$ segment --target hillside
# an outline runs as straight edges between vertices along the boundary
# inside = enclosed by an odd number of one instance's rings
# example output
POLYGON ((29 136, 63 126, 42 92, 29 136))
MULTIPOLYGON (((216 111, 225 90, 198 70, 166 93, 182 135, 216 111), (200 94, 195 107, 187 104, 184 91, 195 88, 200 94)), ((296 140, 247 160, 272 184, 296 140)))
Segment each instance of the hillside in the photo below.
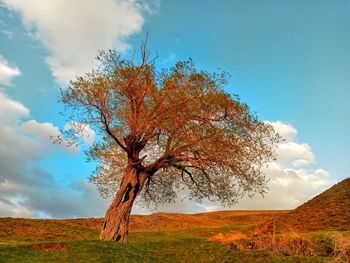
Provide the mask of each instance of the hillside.
POLYGON ((350 230, 350 178, 347 178, 320 194, 310 200, 287 214, 283 215, 274 221, 275 226, 271 223, 263 226, 260 230, 263 232, 270 231, 275 227, 276 232, 294 231, 298 232, 302 232, 323 230, 323 231, 327 230, 334 231, 332 230, 343 231, 350 230))
MULTIPOLYGON (((130 228, 130 232, 157 231, 167 231, 184 230, 192 228, 210 229, 221 228, 247 228, 258 223, 263 223, 288 212, 286 211, 221 211, 195 214, 165 213, 156 213, 149 215, 131 215, 130 228)), ((81 240, 93 238, 97 238, 102 224, 102 218, 96 218, 64 219, 61 220, 53 219, 36 219, 14 218, 0 218, 0 242, 13 240, 20 241, 36 241, 61 239, 70 240, 81 240)))
POLYGON ((325 262, 330 258, 326 255, 292 254, 277 253, 268 249, 261 250, 241 249, 225 242, 213 242, 212 235, 224 235, 233 231, 240 232, 273 220, 288 213, 288 211, 220 211, 215 212, 196 214, 155 213, 151 215, 132 215, 130 227, 130 244, 122 244, 114 242, 103 242, 98 240, 99 232, 102 222, 102 218, 62 219, 64 220, 50 219, 0 218, 0 262, 95 262, 221 262, 262 262, 266 263, 279 262, 325 262))
MULTIPOLYGON (((156 213, 149 215, 132 215, 130 227, 130 241, 127 245, 114 242, 103 242, 99 240, 99 232, 102 222, 102 218, 66 219, 62 220, 50 219, 0 218, 0 262, 36 262, 161 262, 242 262, 241 258, 245 258, 247 262, 282 262, 284 256, 262 251, 237 251, 233 252, 230 246, 209 241, 208 237, 218 233, 236 230, 243 230, 273 219, 288 211, 221 211, 198 214, 186 214, 156 213)), ((300 257, 294 257, 291 262, 300 262, 300 257)))

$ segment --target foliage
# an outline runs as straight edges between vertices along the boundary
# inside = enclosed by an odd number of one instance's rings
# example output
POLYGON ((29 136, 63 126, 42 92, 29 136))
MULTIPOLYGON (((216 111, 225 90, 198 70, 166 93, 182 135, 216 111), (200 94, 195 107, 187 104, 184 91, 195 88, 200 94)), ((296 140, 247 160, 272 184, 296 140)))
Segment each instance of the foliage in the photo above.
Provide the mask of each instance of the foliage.
MULTIPOLYGON (((66 112, 76 125, 81 123, 80 132, 88 125, 96 130, 100 139, 93 144, 88 152, 89 160, 96 160, 100 163, 91 178, 104 196, 115 194, 123 178, 123 172, 127 166, 133 167, 144 176, 145 188, 142 192, 143 200, 146 205, 151 204, 167 203, 173 201, 178 190, 185 188, 191 198, 198 200, 205 198, 225 204, 232 205, 245 193, 264 193, 266 189, 266 180, 261 168, 274 158, 273 147, 279 139, 271 126, 258 120, 257 115, 251 114, 247 105, 240 102, 238 96, 233 96, 225 92, 224 88, 227 83, 227 75, 224 71, 211 73, 197 70, 192 60, 178 62, 171 69, 157 70, 154 59, 149 60, 149 52, 144 44, 141 49, 141 58, 138 64, 135 59, 123 59, 112 51, 102 53, 98 56, 99 68, 71 82, 70 86, 62 91, 62 101, 66 107, 66 112)), ((79 131, 69 133, 72 139, 77 139, 79 131)))
POLYGON ((342 234, 339 234, 334 238, 333 253, 335 255, 335 259, 334 262, 343 262, 350 263, 350 237, 342 234))

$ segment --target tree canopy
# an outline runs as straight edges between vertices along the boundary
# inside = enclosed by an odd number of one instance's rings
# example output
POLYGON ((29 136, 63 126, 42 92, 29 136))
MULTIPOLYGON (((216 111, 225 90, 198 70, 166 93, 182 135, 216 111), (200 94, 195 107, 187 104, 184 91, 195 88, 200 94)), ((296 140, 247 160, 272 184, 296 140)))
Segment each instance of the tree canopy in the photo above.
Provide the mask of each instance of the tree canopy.
POLYGON ((142 46, 140 59, 123 59, 112 51, 103 52, 97 57, 99 64, 98 69, 79 77, 66 89, 62 90, 62 100, 66 107, 66 112, 75 122, 80 124, 81 131, 87 124, 96 131, 99 139, 91 146, 88 155, 89 159, 98 161, 98 165, 91 178, 104 196, 115 194, 122 183, 126 167, 132 167, 144 174, 142 196, 141 200, 147 204, 167 203, 173 201, 178 190, 184 189, 195 200, 207 199, 229 205, 235 204, 242 194, 264 193, 266 185, 266 180, 261 168, 274 158, 273 148, 278 138, 271 126, 259 120, 246 104, 242 103, 237 95, 230 95, 223 89, 227 84, 227 74, 221 71, 212 73, 197 70, 192 60, 178 62, 170 69, 157 69, 154 59, 150 59, 148 50, 142 46))

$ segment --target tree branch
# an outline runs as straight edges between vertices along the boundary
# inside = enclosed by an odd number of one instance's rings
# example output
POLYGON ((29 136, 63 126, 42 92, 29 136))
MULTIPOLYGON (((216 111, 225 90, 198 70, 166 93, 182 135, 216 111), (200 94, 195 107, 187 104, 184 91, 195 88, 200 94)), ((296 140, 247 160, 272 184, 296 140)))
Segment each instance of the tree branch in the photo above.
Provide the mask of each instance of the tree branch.
POLYGON ((124 146, 121 142, 112 132, 109 127, 106 116, 104 114, 98 107, 96 107, 99 111, 101 116, 101 120, 104 125, 104 129, 107 133, 107 134, 111 136, 111 137, 125 152, 129 153, 129 151, 126 146, 124 146))

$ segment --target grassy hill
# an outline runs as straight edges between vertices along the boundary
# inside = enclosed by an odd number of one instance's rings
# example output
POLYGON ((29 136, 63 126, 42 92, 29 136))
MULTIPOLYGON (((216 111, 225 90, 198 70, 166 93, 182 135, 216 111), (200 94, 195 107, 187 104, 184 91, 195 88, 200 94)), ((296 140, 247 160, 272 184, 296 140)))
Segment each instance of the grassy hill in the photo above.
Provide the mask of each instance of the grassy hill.
POLYGON ((17 218, 0 218, 0 262, 168 262, 275 262, 325 262, 323 257, 309 257, 297 256, 287 257, 267 251, 257 250, 233 250, 232 246, 221 243, 210 242, 210 237, 219 233, 225 233, 235 230, 244 230, 271 220, 288 212, 289 211, 219 211, 221 212, 204 213, 191 215, 181 214, 157 213, 147 216, 135 215, 131 216, 131 229, 129 245, 106 241, 99 241, 98 237, 102 219, 94 218, 55 220, 25 219, 17 218))
MULTIPOLYGON (((287 213, 289 211, 221 211, 195 214, 166 213, 156 213, 149 215, 132 215, 130 223, 130 232, 145 232, 174 231, 192 229, 196 229, 204 235, 206 230, 208 235, 216 230, 228 228, 233 229, 247 228, 254 225, 258 222, 262 223, 287 213)), ((39 241, 72 240, 76 240, 97 239, 102 225, 102 218, 91 218, 69 219, 55 220, 57 219, 37 219, 15 218, 0 218, 0 242, 39 241)))
POLYGON ((276 232, 284 232, 289 231, 294 232, 325 231, 345 231, 350 230, 350 178, 347 178, 324 192, 318 195, 289 213, 282 215, 274 221, 275 225, 272 223, 264 226, 267 230, 272 230, 273 226, 276 232))
POLYGON ((210 240, 233 245, 240 249, 263 249, 286 255, 307 255, 311 256, 320 255, 337 257, 338 262, 350 262, 350 178, 339 183, 295 209, 289 212, 280 214, 280 216, 274 218, 262 224, 257 224, 249 229, 241 230, 234 230, 224 233, 220 233, 211 237, 210 240))
POLYGON ((0 262, 187 262, 312 262, 327 262, 333 260, 331 256, 336 257, 342 262, 350 259, 350 178, 341 182, 292 211, 224 211, 195 214, 155 213, 151 215, 132 215, 130 225, 130 244, 120 244, 115 242, 98 240, 99 232, 102 222, 102 218, 64 219, 60 220, 11 218, 0 218, 0 262), (256 230, 266 234, 265 236, 255 235, 256 230), (287 233, 298 233, 293 235, 287 233))

